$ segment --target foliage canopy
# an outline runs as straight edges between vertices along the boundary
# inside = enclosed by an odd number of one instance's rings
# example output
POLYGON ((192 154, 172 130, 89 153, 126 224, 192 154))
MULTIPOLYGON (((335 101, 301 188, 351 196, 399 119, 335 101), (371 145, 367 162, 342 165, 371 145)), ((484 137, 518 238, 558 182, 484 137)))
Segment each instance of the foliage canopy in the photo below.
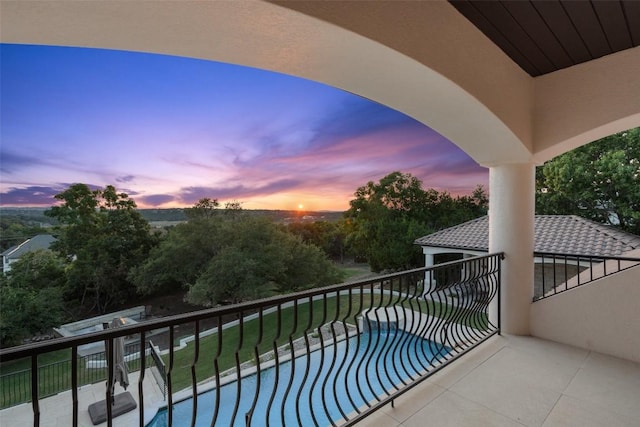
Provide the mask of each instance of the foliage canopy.
POLYGON ((160 245, 153 249, 145 262, 131 272, 130 277, 140 292, 149 294, 183 288, 188 290, 187 299, 190 303, 208 306, 237 302, 339 282, 342 278, 340 273, 317 247, 305 243, 298 237, 277 226, 266 218, 242 215, 234 209, 235 215, 211 214, 191 216, 188 222, 173 227, 160 245))
POLYGON ((348 230, 347 243, 355 254, 360 254, 367 259, 372 270, 377 272, 385 270, 399 270, 420 266, 423 258, 419 249, 413 243, 417 237, 487 214, 488 198, 482 186, 477 187, 471 196, 452 197, 449 193, 431 189, 423 190, 421 181, 410 174, 396 171, 384 177, 377 183, 371 181, 356 190, 354 199, 350 201, 350 208, 345 214, 348 230))
POLYGON ((536 170, 536 214, 574 214, 598 222, 617 226, 626 231, 640 235, 640 127, 614 134, 583 146, 552 159, 536 170))
POLYGON ((124 193, 118 193, 112 185, 102 189, 91 190, 86 184, 73 184, 66 190, 54 197, 63 203, 53 207, 45 213, 58 220, 62 225, 58 230, 58 241, 53 245, 53 249, 58 250, 70 263, 67 271, 66 290, 68 297, 78 299, 82 306, 89 298, 92 303, 92 308, 104 313, 111 305, 125 303, 136 291, 127 278, 130 269, 144 260, 156 241, 150 233, 150 227, 137 210, 135 202, 124 193))
POLYGON ((38 250, 24 255, 18 260, 12 264, 12 268, 8 273, 0 275, 0 337, 0 346, 14 345, 19 344, 21 338, 35 334, 48 331, 51 327, 58 325, 66 318, 63 301, 62 287, 65 281, 65 264, 63 260, 50 250, 38 250))

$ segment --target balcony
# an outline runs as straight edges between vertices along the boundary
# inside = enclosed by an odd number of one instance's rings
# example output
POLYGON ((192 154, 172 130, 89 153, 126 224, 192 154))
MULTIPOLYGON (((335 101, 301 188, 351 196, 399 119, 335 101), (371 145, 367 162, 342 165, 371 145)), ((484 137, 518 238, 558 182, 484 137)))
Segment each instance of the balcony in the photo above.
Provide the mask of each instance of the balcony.
MULTIPOLYGON (((327 83, 400 110, 444 135, 491 171, 490 252, 505 252, 502 274, 502 332, 538 337, 493 336, 395 399, 359 423, 375 425, 418 424, 459 425, 640 425, 638 413, 640 342, 638 304, 640 293, 637 267, 531 304, 533 283, 534 165, 601 137, 639 125, 640 89, 636 75, 640 60, 637 36, 627 49, 533 78, 448 2, 250 2, 2 2, 2 42, 94 47, 181 55, 264 68, 327 83)), ((88 404, 83 387, 77 394, 42 399, 35 407, 42 424, 54 424, 60 412, 64 426, 78 414, 78 424, 87 422, 78 408, 88 404), (48 399, 64 398, 61 404, 48 399)), ((3 424, 33 423, 34 409, 28 404, 1 412, 3 424)), ((605 2, 638 29, 635 2, 605 2)), ((113 424, 144 424, 136 411, 115 419, 113 424)), ((147 374, 141 384, 132 373, 133 397, 155 380, 147 374)), ((585 32, 603 38, 601 21, 593 16, 585 32)), ((24 349, 24 356, 49 350, 49 343, 24 349)), ((118 333, 102 333, 86 339, 97 341, 116 338, 118 333)), ((520 50, 524 59, 553 57, 520 50)), ((89 342, 81 341, 59 341, 63 349, 89 342)), ((107 394, 103 384, 95 386, 95 400, 107 394)), ((514 31, 513 35, 538 48, 542 45, 514 31)), ((145 391, 139 408, 153 404, 145 391)), ((585 2, 583 13, 594 13, 594 5, 585 2)), ((155 327, 176 328, 178 319, 155 327)), ((567 17, 566 34, 576 30, 567 17)), ((549 9, 562 10, 563 6, 549 1, 549 9)), ((503 12, 502 16, 512 19, 515 14, 503 12)), ((3 361, 11 354, 3 350, 3 361)), ((613 31, 624 26, 611 25, 613 31)), ((557 41, 552 34, 546 40, 557 41)))
POLYGON ((501 253, 383 276, 361 282, 349 283, 263 300, 137 323, 113 329, 1 350, 0 360, 3 364, 2 389, 2 407, 16 405, 0 412, 2 420, 19 420, 26 425, 47 425, 54 420, 66 425, 87 425, 87 419, 99 424, 105 419, 109 425, 186 425, 194 418, 202 425, 353 425, 405 393, 499 332, 499 306, 501 253), (108 350, 97 356, 82 356, 78 349, 88 344, 103 342, 107 350, 123 345, 121 361, 116 352, 108 350), (119 364, 125 364, 132 373, 129 379, 130 391, 124 392, 114 380, 119 364), (129 395, 136 401, 137 410, 121 416, 118 400, 129 395), (116 406, 104 406, 103 414, 96 414, 95 401, 109 401, 115 393, 116 406), (55 354, 67 359, 52 364, 44 362, 55 354), (18 362, 28 367, 23 372, 11 372, 18 362), (162 350, 149 339, 166 343, 162 350), (205 325, 212 321, 217 325, 205 331, 205 325))
MULTIPOLYGON (((637 397, 640 393, 640 364, 570 346, 530 337, 496 336, 443 370, 395 401, 394 406, 387 404, 381 410, 360 422, 357 426, 420 426, 427 425, 450 426, 489 425, 538 426, 637 426, 640 421, 640 410, 637 405, 637 397)), ((72 425, 70 398, 68 393, 42 400, 42 405, 45 418, 40 425, 64 427, 72 425)), ((27 404, 0 412, 0 425, 33 426, 33 415, 27 404)), ((144 393, 148 410, 163 401, 162 394, 153 379, 146 379, 144 393)), ((85 403, 102 399, 105 392, 104 382, 81 390, 80 402, 85 403)), ((136 425, 138 414, 133 411, 114 420, 114 425, 136 425)), ((79 425, 92 425, 87 413, 82 412, 79 419, 79 425)), ((133 385, 138 380, 135 374, 131 378, 133 385)))
MULTIPOLYGON (((386 276, 362 282, 345 284, 256 302, 156 320, 84 336, 2 350, 0 358, 4 362, 27 356, 33 366, 37 356, 64 349, 71 354, 70 369, 53 371, 41 368, 33 376, 33 367, 19 386, 3 384, 3 406, 8 406, 9 394, 21 394, 32 401, 0 410, 0 422, 15 425, 91 426, 88 406, 124 392, 118 383, 107 390, 106 376, 113 378, 114 370, 100 370, 91 381, 82 380, 90 365, 99 367, 100 360, 82 361, 76 350, 83 344, 106 341, 108 349, 120 336, 135 337, 129 360, 129 390, 138 408, 117 417, 108 409, 106 425, 148 425, 157 414, 169 425, 187 425, 196 412, 198 424, 209 425, 215 416, 217 425, 308 425, 418 426, 427 419, 435 425, 637 425, 640 419, 637 397, 640 393, 640 364, 590 350, 537 338, 499 334, 498 308, 500 255, 489 255, 386 276), (52 375, 68 389, 55 394, 40 386, 36 395, 30 385, 50 381, 52 375), (157 355, 158 347, 147 339, 153 332, 153 339, 176 343, 157 355), (178 339, 181 328, 196 331, 191 339, 178 339), (205 332, 200 326, 215 318, 219 326, 205 332), (343 382, 353 392, 349 396, 335 391, 343 382), (253 387, 243 379, 260 377, 263 382, 253 387), (311 412, 307 413, 298 402, 310 402, 311 412), (271 385, 268 379, 274 368, 277 381, 271 385), (271 406, 260 409, 259 396, 271 406), (195 393, 200 405, 190 405, 195 393), (223 323, 230 315, 238 320, 223 323), (355 372, 354 378, 348 379, 348 371, 355 372), (305 387, 315 390, 306 394, 305 387)), ((630 267, 606 276, 610 280, 628 280, 622 275, 636 272, 630 267)), ((560 256, 557 269, 566 264, 560 256)), ((570 295, 573 289, 557 295, 570 295)))

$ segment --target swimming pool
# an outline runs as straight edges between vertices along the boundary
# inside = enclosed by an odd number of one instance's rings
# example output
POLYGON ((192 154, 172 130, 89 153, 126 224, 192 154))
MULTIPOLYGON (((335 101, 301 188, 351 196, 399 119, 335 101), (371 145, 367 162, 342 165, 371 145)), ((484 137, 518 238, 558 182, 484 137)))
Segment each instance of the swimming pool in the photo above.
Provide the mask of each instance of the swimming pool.
MULTIPOLYGON (((255 406, 250 418, 250 426, 326 426, 345 417, 368 402, 386 396, 407 381, 447 354, 449 349, 443 345, 422 339, 414 335, 399 330, 386 332, 378 331, 363 334, 296 358, 287 362, 262 370, 259 375, 254 374, 225 385, 219 389, 219 410, 214 415, 218 390, 214 389, 198 395, 196 426, 245 426, 247 413, 255 406)), ((191 423, 193 398, 173 404, 173 426, 187 426, 191 423)), ((165 408, 160 410, 147 427, 164 427, 168 425, 168 412, 165 408)))

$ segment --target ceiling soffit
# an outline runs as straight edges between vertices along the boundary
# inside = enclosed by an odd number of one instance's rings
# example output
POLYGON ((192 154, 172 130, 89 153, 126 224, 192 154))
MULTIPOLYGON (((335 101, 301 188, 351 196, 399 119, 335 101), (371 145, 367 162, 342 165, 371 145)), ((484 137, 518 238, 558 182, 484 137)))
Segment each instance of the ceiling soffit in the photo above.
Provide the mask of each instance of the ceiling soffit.
POLYGON ((546 74, 640 45, 640 0, 597 0, 593 1, 557 0, 533 1, 522 0, 490 1, 466 0, 450 0, 451 4, 474 25, 499 47, 528 74, 534 77, 546 74))

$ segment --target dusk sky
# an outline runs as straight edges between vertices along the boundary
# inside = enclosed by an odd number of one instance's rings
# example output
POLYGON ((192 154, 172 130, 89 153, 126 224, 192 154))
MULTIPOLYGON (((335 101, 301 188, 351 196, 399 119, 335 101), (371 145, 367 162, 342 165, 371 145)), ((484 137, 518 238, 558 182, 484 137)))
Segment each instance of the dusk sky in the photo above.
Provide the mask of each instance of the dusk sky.
POLYGON ((0 139, 0 206, 52 206, 53 196, 79 181, 98 188, 111 184, 130 195, 141 208, 189 207, 203 197, 218 198, 222 203, 236 199, 246 209, 297 209, 302 204, 305 210, 346 210, 356 188, 396 170, 411 173, 423 181, 423 187, 449 191, 452 195, 467 194, 478 184, 488 187, 488 172, 442 136, 407 116, 368 100, 325 85, 285 75, 221 63, 168 56, 104 50, 2 44, 0 48, 0 139))

